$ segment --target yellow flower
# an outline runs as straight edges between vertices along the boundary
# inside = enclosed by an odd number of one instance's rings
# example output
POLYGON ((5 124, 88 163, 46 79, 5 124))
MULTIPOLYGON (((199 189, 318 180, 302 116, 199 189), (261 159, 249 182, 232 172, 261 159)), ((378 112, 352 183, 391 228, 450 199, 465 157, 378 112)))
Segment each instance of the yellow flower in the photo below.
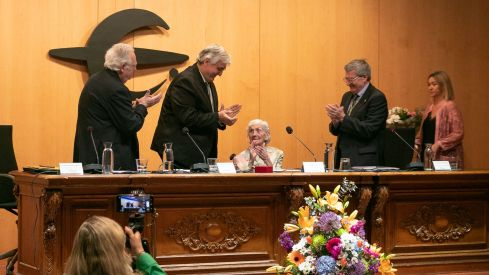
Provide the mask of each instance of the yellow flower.
POLYGON ((307 232, 309 234, 313 234, 314 224, 316 218, 313 216, 309 216, 309 208, 310 207, 307 206, 299 208, 299 214, 298 223, 301 229, 301 233, 304 234, 307 232))
POLYGON ((279 265, 275 265, 275 266, 270 267, 266 269, 266 272, 269 273, 277 273, 282 272, 284 271, 284 267, 283 267, 279 265))
POLYGON ((354 220, 356 217, 358 213, 357 209, 356 211, 355 209, 350 215, 350 217, 349 215, 350 220, 354 220))
POLYGON ((295 225, 296 224, 285 223, 284 226, 284 230, 285 230, 290 233, 294 232, 300 229, 299 226, 295 225))
POLYGON ((338 212, 343 213, 344 211, 343 204, 339 201, 339 197, 338 194, 327 191, 325 197, 327 205, 333 210, 340 211, 338 212))
POLYGON ((342 226, 348 231, 350 231, 351 226, 357 223, 358 221, 355 219, 359 211, 355 210, 348 216, 343 217, 341 220, 342 226))
POLYGON ((299 219, 301 217, 309 217, 309 215, 310 211, 309 206, 303 206, 305 207, 300 207, 298 211, 299 215, 299 219))
POLYGON ((337 194, 339 191, 341 187, 341 185, 337 185, 334 190, 333 193, 337 194))
POLYGON ((322 207, 325 205, 327 205, 327 201, 322 198, 318 198, 317 203, 318 201, 319 206, 322 207))
POLYGON ((397 270, 398 269, 393 268, 392 265, 392 264, 389 259, 381 259, 380 263, 379 270, 380 271, 382 275, 394 275, 397 270))
POLYGON ((287 257, 288 260, 295 265, 298 266, 303 262, 305 258, 304 257, 300 252, 296 251, 293 251, 289 253, 287 257))
MULTIPOLYGON (((317 190, 313 186, 309 184, 309 188, 311 192, 312 195, 317 199, 320 194, 320 193, 318 194, 317 190)), ((318 187, 317 187, 318 189, 320 188, 318 187)))
POLYGON ((380 247, 376 247, 378 246, 374 243, 375 244, 371 244, 369 249, 371 249, 369 250, 376 253, 380 253, 380 252, 382 248, 380 247))

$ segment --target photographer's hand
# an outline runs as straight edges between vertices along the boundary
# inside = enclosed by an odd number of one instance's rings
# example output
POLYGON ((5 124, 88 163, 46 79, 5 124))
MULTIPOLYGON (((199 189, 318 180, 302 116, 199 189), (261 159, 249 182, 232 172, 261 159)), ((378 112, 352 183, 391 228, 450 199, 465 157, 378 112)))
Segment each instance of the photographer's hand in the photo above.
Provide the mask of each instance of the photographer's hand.
POLYGON ((143 247, 142 245, 141 236, 140 232, 136 231, 135 234, 132 229, 125 225, 124 230, 126 234, 129 239, 131 248, 131 254, 136 257, 145 252, 143 247))

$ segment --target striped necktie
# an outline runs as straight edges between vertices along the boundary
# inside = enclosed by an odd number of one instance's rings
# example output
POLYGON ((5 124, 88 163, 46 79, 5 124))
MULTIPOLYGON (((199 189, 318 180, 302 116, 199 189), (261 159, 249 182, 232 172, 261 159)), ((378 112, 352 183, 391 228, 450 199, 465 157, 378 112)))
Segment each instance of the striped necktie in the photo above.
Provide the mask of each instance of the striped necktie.
POLYGON ((214 107, 213 100, 212 91, 209 83, 207 81, 206 83, 207 88, 208 92, 208 94, 210 101, 212 110, 214 113, 214 107))
POLYGON ((350 104, 348 110, 348 115, 350 116, 352 112, 352 111, 357 104, 358 102, 359 97, 356 93, 355 96, 354 94, 350 102, 350 104))

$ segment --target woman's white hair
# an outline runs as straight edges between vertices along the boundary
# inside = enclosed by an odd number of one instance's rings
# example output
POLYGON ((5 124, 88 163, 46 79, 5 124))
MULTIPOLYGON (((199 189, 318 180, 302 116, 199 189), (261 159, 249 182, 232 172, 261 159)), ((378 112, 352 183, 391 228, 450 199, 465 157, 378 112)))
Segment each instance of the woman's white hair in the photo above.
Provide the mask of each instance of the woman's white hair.
POLYGON ((211 64, 215 64, 219 62, 220 61, 227 65, 229 65, 231 62, 230 56, 222 46, 215 44, 211 44, 204 48, 199 54, 197 60, 198 63, 201 64, 208 58, 211 64))
POLYGON ((266 133, 264 140, 266 145, 268 145, 270 143, 271 137, 270 130, 268 122, 265 121, 260 119, 253 119, 248 124, 247 131, 247 135, 252 126, 258 125, 261 126, 262 130, 265 131, 265 135, 266 133))
POLYGON ((134 48, 130 45, 122 43, 117 43, 119 44, 115 44, 106 52, 105 57, 104 67, 115 71, 119 71, 121 67, 125 64, 131 64, 130 53, 134 52, 134 48))

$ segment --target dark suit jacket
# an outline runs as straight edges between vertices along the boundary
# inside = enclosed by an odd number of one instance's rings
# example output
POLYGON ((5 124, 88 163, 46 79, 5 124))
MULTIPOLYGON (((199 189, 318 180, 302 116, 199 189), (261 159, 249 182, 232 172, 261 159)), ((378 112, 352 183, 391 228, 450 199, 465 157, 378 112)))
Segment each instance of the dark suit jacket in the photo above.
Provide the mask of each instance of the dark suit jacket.
POLYGON ((85 164, 92 163, 97 163, 97 158, 88 129, 88 127, 93 127, 93 135, 100 161, 102 157, 103 143, 109 141, 113 143, 114 159, 114 169, 119 170, 135 170, 135 159, 139 157, 139 150, 138 145, 137 132, 142 128, 147 111, 146 107, 142 105, 138 105, 134 108, 132 107, 131 98, 128 88, 124 85, 115 71, 107 69, 92 75, 85 85, 80 96, 78 108, 78 115, 75 139, 73 161, 85 164))
MULTIPOLYGON (((343 121, 336 126, 330 123, 329 129, 332 134, 338 137, 337 140, 335 160, 335 168, 338 168, 340 157, 346 157, 350 158, 352 166, 374 166, 383 165, 383 144, 386 121, 388 115, 387 102, 384 94, 369 83, 368 87, 363 95, 352 111, 351 116, 346 115, 343 121)), ((346 114, 350 101, 354 95, 350 92, 347 92, 342 96, 341 106, 343 106, 346 114)))
POLYGON ((193 64, 178 75, 171 83, 166 93, 163 103, 157 127, 152 142, 151 149, 161 154, 165 143, 169 142, 173 143, 174 156, 174 163, 176 168, 189 168, 192 164, 197 163, 205 162, 202 155, 192 142, 188 136, 182 132, 182 128, 187 127, 191 135, 202 150, 206 158, 213 157, 217 157, 217 148, 218 136, 217 129, 225 129, 225 125, 219 124, 218 111, 218 98, 214 84, 210 82, 214 105, 214 111, 213 113, 206 85, 198 69, 197 64, 193 64))

